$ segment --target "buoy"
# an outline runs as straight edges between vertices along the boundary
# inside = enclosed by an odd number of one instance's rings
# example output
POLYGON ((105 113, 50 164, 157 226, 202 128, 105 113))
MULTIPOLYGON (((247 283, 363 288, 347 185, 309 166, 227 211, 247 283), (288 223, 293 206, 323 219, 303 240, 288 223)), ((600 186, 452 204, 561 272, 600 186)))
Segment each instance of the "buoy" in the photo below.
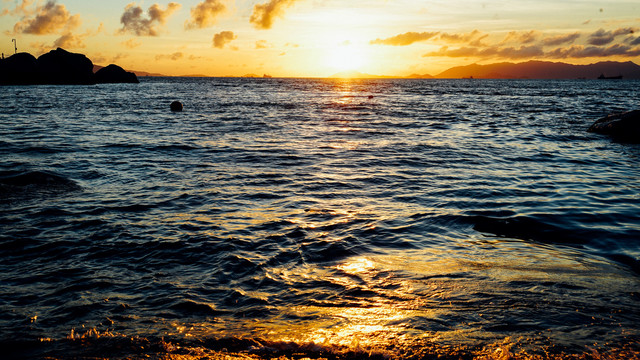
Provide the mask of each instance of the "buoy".
POLYGON ((170 104, 171 111, 175 112, 179 112, 183 110, 183 106, 181 102, 177 101, 175 101, 170 104))

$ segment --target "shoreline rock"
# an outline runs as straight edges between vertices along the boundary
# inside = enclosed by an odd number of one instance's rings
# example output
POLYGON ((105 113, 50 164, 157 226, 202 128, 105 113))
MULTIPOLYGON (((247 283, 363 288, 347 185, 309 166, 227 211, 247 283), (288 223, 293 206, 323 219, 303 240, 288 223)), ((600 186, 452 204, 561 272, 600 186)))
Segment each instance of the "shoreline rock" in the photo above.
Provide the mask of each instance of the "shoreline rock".
POLYGON ((27 53, 18 53, 0 61, 0 85, 91 85, 99 83, 140 83, 134 73, 128 72, 116 65, 110 65, 93 74, 93 62, 82 54, 72 53, 60 48, 58 48, 37 58, 27 53))
POLYGON ((111 64, 107 66, 100 69, 95 73, 95 77, 96 83, 140 83, 137 77, 134 73, 125 71, 124 69, 119 66, 114 64, 111 64))
POLYGON ((610 114, 597 120, 586 131, 605 135, 608 135, 617 140, 628 142, 640 143, 640 109, 626 112, 610 114))

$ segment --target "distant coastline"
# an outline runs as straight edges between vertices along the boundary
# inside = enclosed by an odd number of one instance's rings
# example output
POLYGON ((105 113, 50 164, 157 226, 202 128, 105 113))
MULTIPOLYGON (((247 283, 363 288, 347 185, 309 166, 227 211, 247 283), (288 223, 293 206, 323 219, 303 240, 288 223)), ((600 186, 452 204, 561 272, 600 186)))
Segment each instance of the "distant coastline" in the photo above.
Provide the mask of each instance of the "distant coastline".
MULTIPOLYGON (((408 76, 394 76, 369 74, 356 71, 345 71, 334 74, 325 78, 346 79, 529 79, 533 80, 540 79, 640 79, 640 66, 632 62, 620 62, 608 61, 585 65, 576 65, 559 62, 537 61, 530 61, 519 63, 496 63, 484 65, 474 64, 463 66, 453 67, 436 75, 414 73, 408 76)), ((153 74, 137 71, 132 71, 139 76, 182 77, 211 77, 204 75, 190 75, 174 76, 159 74, 153 74)), ((242 76, 219 76, 230 78, 269 78, 272 76, 260 76, 256 74, 250 73, 242 76)))
POLYGON ((332 78, 342 78, 346 77, 359 78, 389 78, 436 79, 640 79, 640 66, 632 62, 616 62, 610 61, 584 65, 576 65, 558 62, 536 61, 530 61, 521 63, 498 63, 483 65, 476 64, 454 67, 433 76, 428 74, 415 74, 405 77, 381 76, 353 72, 351 77, 344 73, 335 74, 332 78))

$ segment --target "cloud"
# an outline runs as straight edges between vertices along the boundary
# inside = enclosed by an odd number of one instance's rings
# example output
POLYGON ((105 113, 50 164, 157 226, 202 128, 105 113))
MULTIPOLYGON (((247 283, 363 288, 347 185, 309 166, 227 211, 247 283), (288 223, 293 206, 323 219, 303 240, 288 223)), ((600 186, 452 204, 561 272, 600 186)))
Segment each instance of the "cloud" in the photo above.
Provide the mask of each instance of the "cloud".
POLYGON ((587 47, 580 45, 574 45, 568 48, 558 48, 551 51, 546 54, 547 57, 556 59, 577 58, 607 57, 614 56, 627 56, 629 57, 640 56, 640 47, 633 47, 619 44, 615 44, 608 47, 588 46, 587 47))
POLYGON ((103 31, 104 27, 102 22, 96 30, 88 30, 80 34, 75 33, 75 30, 80 27, 81 23, 80 15, 71 15, 64 5, 57 4, 55 0, 48 0, 43 6, 42 2, 37 2, 34 6, 34 1, 28 0, 23 0, 15 9, 9 12, 3 12, 3 14, 8 13, 13 15, 20 14, 23 16, 21 20, 15 24, 13 33, 18 33, 36 35, 49 35, 56 34, 60 35, 51 45, 38 42, 30 44, 37 52, 42 53, 59 47, 68 49, 81 48, 86 48, 84 41, 88 36, 94 36, 103 31))
POLYGON ((475 41, 479 43, 480 40, 487 37, 489 34, 482 35, 481 31, 475 30, 471 32, 464 34, 452 34, 444 33, 440 34, 439 39, 448 43, 464 43, 469 42, 473 40, 478 36, 481 36, 477 39, 475 41))
POLYGON ((99 53, 98 53, 96 54, 91 55, 91 58, 94 64, 111 64, 118 63, 120 59, 121 60, 129 57, 129 54, 127 54, 119 53, 114 56, 110 57, 103 56, 103 54, 99 53))
POLYGON ((597 30, 595 33, 591 34, 588 40, 588 44, 593 45, 600 46, 609 44, 614 41, 617 36, 624 35, 632 34, 639 29, 633 28, 622 28, 612 31, 606 31, 602 29, 597 30))
POLYGON ((516 42, 522 44, 527 44, 535 42, 540 34, 540 31, 532 30, 527 32, 519 32, 515 31, 509 32, 501 43, 503 44, 511 42, 516 42))
POLYGON ((261 4, 256 4, 253 9, 253 12, 250 18, 250 22, 259 29, 270 29, 273 25, 274 17, 283 17, 285 9, 292 6, 297 0, 269 0, 268 2, 261 4))
POLYGON ((142 44, 134 39, 129 39, 129 40, 121 42, 122 43, 120 44, 129 49, 133 49, 138 47, 142 44))
POLYGON ((142 8, 134 3, 131 3, 126 6, 120 21, 123 25, 122 29, 120 29, 118 33, 123 34, 129 32, 138 36, 158 36, 158 26, 165 25, 169 17, 181 7, 181 5, 172 1, 167 6, 166 10, 164 10, 157 4, 152 5, 147 9, 148 18, 143 17, 143 12, 142 8))
POLYGON ((73 49, 80 48, 86 48, 84 41, 87 37, 94 36, 103 31, 104 25, 101 23, 96 30, 88 30, 81 34, 75 34, 70 31, 63 32, 60 37, 55 40, 52 45, 48 45, 44 43, 32 43, 31 46, 36 49, 37 53, 41 54, 57 48, 73 49))
POLYGON ((438 50, 423 55, 423 57, 433 56, 446 57, 465 57, 495 60, 496 59, 507 59, 511 60, 552 58, 553 59, 610 57, 614 56, 625 57, 637 57, 640 53, 640 38, 633 35, 638 32, 638 28, 628 27, 612 30, 600 29, 591 34, 584 40, 584 44, 573 44, 584 35, 579 32, 548 36, 538 31, 510 32, 502 41, 491 44, 483 44, 479 41, 488 37, 478 32, 469 33, 465 36, 442 34, 435 40, 442 40, 451 43, 457 40, 461 42, 467 41, 466 46, 456 47, 443 46, 438 50), (520 46, 511 46, 512 43, 520 43, 520 46))
POLYGON ((384 45, 401 46, 405 46, 410 45, 416 42, 425 41, 430 39, 440 34, 440 32, 408 32, 384 39, 378 39, 370 41, 370 44, 375 45, 384 45))
POLYGON ((185 29, 200 29, 210 27, 215 25, 217 17, 226 10, 226 7, 221 0, 204 0, 195 7, 191 8, 191 19, 185 23, 185 29))
POLYGON ((465 43, 473 41, 476 45, 480 45, 480 41, 488 36, 488 34, 483 35, 480 31, 476 30, 468 33, 456 34, 437 32, 408 32, 384 39, 378 39, 368 42, 373 45, 407 46, 417 42, 427 41, 431 39, 448 43, 465 43))
POLYGON ((548 46, 555 46, 564 44, 568 43, 572 43, 576 40, 581 36, 580 33, 573 33, 571 34, 560 35, 544 38, 542 41, 543 45, 548 46))
POLYGON ((29 9, 32 4, 33 4, 34 0, 21 0, 23 1, 12 10, 7 9, 3 9, 1 13, 0 12, 0 16, 10 15, 14 16, 15 15, 21 15, 28 16, 33 14, 33 11, 29 9))
POLYGON ((255 49, 265 49, 271 47, 271 45, 266 41, 268 40, 259 40, 255 42, 255 49))
POLYGON ((236 39, 238 37, 231 31, 222 31, 222 32, 215 34, 213 38, 213 47, 221 49, 223 49, 225 45, 236 39))
POLYGON ((165 54, 167 55, 161 54, 156 56, 155 59, 158 60, 168 59, 169 60, 176 61, 182 59, 184 56, 185 55, 181 52, 176 52, 172 54, 165 54))
POLYGON ((66 33, 59 38, 54 41, 53 48, 58 48, 58 47, 67 49, 80 48, 85 48, 86 46, 84 43, 84 36, 75 35, 71 33, 66 33))
POLYGON ((615 44, 607 47, 575 45, 564 48, 557 48, 550 51, 545 51, 540 45, 522 46, 520 48, 493 46, 484 48, 472 47, 466 47, 451 49, 445 46, 438 51, 425 54, 423 57, 434 56, 459 57, 498 58, 516 60, 521 59, 544 58, 557 59, 623 56, 631 57, 640 56, 640 46, 635 47, 619 44, 615 44))
POLYGON ((464 47, 450 50, 448 47, 442 47, 439 51, 433 52, 423 55, 423 57, 432 56, 461 57, 497 57, 507 59, 522 59, 534 57, 539 57, 545 54, 541 46, 533 45, 531 46, 522 46, 518 48, 510 47, 491 46, 486 48, 470 47, 464 47))
MULTIPOLYGON (((50 0, 43 6, 38 6, 31 16, 27 16, 19 22, 14 25, 14 33, 19 33, 39 35, 55 34, 64 29, 68 32, 73 30, 80 26, 81 21, 79 15, 71 15, 64 5, 56 4, 56 0, 50 0)), ((23 2, 21 6, 27 6, 31 3, 23 2)), ((30 11, 26 8, 20 9, 26 13, 30 11)))

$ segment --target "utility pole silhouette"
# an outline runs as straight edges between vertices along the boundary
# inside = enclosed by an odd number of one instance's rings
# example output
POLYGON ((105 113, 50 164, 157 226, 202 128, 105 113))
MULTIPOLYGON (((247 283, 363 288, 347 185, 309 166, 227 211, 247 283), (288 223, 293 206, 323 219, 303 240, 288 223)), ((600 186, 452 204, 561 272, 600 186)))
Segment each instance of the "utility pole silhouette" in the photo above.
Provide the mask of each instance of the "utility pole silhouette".
POLYGON ((17 54, 17 41, 16 39, 12 39, 12 41, 14 44, 14 52, 15 50, 14 54, 17 54))

